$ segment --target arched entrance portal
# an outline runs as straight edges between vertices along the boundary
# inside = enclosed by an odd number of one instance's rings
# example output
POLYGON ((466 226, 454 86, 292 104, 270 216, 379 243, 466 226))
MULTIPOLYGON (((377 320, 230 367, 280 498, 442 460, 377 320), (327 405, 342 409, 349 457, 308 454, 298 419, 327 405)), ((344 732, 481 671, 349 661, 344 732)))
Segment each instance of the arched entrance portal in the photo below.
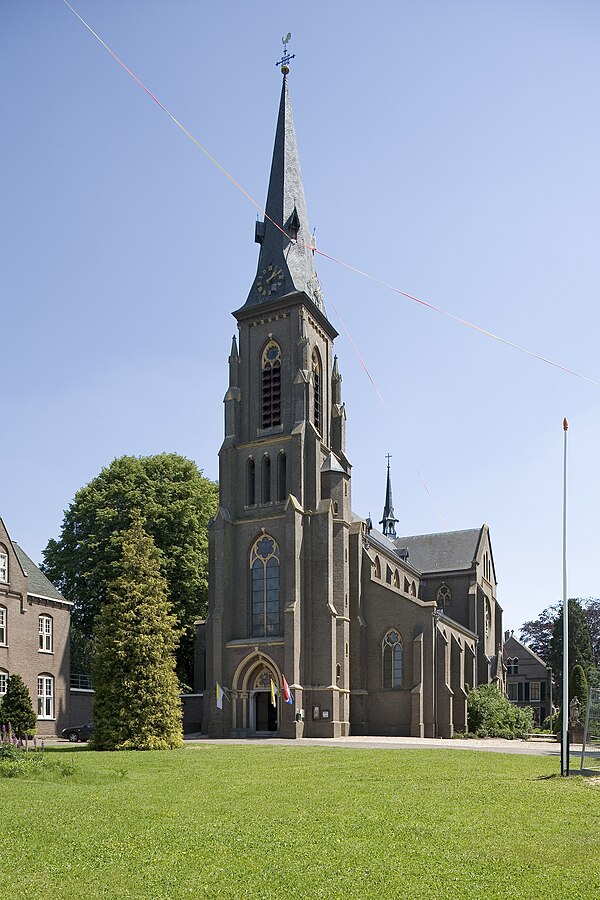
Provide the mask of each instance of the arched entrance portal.
POLYGON ((271 683, 273 675, 269 669, 263 667, 252 680, 253 687, 250 691, 250 731, 257 734, 278 732, 278 725, 277 694, 275 698, 275 706, 272 702, 271 683))

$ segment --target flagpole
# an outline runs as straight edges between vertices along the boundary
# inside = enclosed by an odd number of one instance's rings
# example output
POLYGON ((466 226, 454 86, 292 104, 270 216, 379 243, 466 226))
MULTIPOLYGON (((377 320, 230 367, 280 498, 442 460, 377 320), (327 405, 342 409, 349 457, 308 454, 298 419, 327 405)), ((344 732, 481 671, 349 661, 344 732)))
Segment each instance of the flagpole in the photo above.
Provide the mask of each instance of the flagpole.
POLYGON ((567 461, 567 444, 568 422, 564 417, 563 424, 564 435, 563 492, 563 650, 562 689, 562 735, 561 758, 561 775, 569 776, 568 719, 569 715, 568 684, 569 664, 568 639, 568 610, 567 587, 567 461))

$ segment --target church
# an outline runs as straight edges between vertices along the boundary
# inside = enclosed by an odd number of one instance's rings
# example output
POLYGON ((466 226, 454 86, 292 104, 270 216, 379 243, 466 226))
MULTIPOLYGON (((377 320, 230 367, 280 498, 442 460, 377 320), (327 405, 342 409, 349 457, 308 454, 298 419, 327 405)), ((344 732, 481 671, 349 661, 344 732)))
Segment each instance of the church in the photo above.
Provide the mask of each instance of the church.
POLYGON ((225 433, 219 456, 219 509, 209 531, 210 562, 208 617, 198 630, 198 656, 205 670, 203 729, 211 737, 277 736, 285 738, 361 735, 449 736, 467 729, 467 693, 470 686, 495 682, 503 690, 502 611, 496 599, 496 577, 488 527, 416 536, 397 536, 389 461, 381 530, 352 511, 352 469, 345 442, 346 414, 339 363, 333 349, 337 333, 327 316, 316 272, 288 86, 286 59, 264 219, 256 223, 255 238, 260 247, 257 271, 245 303, 233 313, 239 329, 229 355, 229 383, 224 397, 225 433))

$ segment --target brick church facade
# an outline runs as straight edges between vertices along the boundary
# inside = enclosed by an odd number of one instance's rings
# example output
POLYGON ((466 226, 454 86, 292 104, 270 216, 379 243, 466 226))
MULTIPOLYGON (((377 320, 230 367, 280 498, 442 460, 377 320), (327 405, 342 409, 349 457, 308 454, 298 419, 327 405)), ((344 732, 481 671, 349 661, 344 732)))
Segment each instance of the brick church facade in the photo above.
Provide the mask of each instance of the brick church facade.
POLYGON ((389 466, 381 531, 352 511, 352 475, 345 442, 346 409, 342 399, 342 379, 333 347, 337 333, 326 314, 315 268, 286 75, 284 74, 264 221, 256 223, 256 240, 260 245, 258 269, 245 304, 235 312, 239 337, 233 339, 229 361, 229 384, 225 397, 225 436, 220 452, 220 498, 218 512, 210 527, 209 613, 198 634, 206 672, 203 725, 210 736, 336 737, 350 734, 444 736, 466 729, 467 686, 495 681, 503 688, 502 611, 496 600, 496 580, 488 526, 455 532, 403 537, 396 535, 389 466), (293 703, 284 702, 284 678, 291 690, 293 703), (217 705, 216 685, 224 691, 224 703, 217 705))

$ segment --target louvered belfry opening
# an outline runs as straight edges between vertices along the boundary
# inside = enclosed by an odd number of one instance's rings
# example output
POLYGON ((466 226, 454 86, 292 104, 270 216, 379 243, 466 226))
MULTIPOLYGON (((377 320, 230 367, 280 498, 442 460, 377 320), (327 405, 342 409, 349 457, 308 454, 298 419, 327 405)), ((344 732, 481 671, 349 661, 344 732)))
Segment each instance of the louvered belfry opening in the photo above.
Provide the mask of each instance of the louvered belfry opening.
POLYGON ((281 351, 279 345, 273 341, 269 341, 263 352, 262 363, 262 428, 269 428, 281 424, 281 351))
POLYGON ((316 430, 322 434, 322 394, 321 371, 321 366, 319 356, 315 350, 312 359, 313 381, 313 419, 316 430))

